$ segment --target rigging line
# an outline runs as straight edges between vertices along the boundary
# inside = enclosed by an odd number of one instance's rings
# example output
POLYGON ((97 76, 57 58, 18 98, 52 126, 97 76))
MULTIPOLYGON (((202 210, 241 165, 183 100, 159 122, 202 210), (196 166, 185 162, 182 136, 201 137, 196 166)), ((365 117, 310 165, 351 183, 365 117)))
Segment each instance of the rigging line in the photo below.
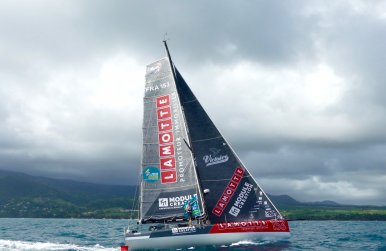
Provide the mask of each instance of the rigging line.
POLYGON ((158 165, 161 163, 157 162, 148 162, 140 164, 143 166, 152 165, 158 165))
POLYGON ((153 103, 157 103, 154 101, 154 97, 145 97, 147 98, 143 98, 145 104, 153 103))
POLYGON ((170 39, 168 37, 167 39, 168 35, 166 31, 164 35, 164 40, 162 41, 166 41, 170 39))
MULTIPOLYGON (((138 220, 140 216, 140 197, 141 190, 140 186, 142 185, 140 181, 141 177, 141 173, 142 169, 141 167, 138 167, 138 173, 136 182, 136 186, 135 190, 134 199, 132 205, 132 210, 133 212, 134 208, 138 207, 138 212, 139 212, 137 216, 138 216, 138 220), (137 196, 138 194, 139 196, 137 196)), ((132 214, 131 212, 131 216, 132 218, 132 214)), ((142 159, 142 156, 141 157, 142 159)))
MULTIPOLYGON (((162 73, 158 73, 158 77, 145 82, 145 84, 148 84, 156 82, 160 82, 160 80, 168 79, 169 77, 167 73, 163 73, 165 75, 159 75, 162 74, 162 73)), ((163 60, 162 58, 160 61, 163 60)), ((165 58, 166 60, 166 57, 165 58)))
POLYGON ((185 104, 197 101, 197 99, 191 99, 193 100, 185 101, 182 103, 185 104))
POLYGON ((216 137, 205 139, 195 140, 191 142, 198 142, 207 141, 215 139, 222 138, 222 136, 221 135, 216 137))
MULTIPOLYGON (((138 175, 137 178, 135 189, 134 199, 133 200, 131 212, 131 218, 133 218, 133 214, 134 208, 138 207, 138 210, 136 211, 139 211, 139 205, 140 203, 138 198, 137 200, 137 196, 139 192, 138 192, 140 184, 139 179, 140 181, 140 175, 138 175)), ((138 217, 139 219, 139 214, 138 217)), ((140 174, 140 171, 139 172, 140 174)))
MULTIPOLYGON (((178 188, 194 187, 195 187, 195 184, 191 184, 193 185, 179 186, 178 188)), ((148 189, 144 188, 143 190, 151 191, 152 190, 160 190, 159 188, 153 189, 148 189)), ((177 187, 173 187, 169 188, 164 188, 161 190, 167 190, 174 189, 177 187)))
MULTIPOLYGON (((201 179, 201 181, 217 182, 220 181, 228 181, 231 179, 216 179, 218 180, 214 179, 201 179)), ((243 178, 246 177, 251 177, 251 175, 247 175, 243 176, 243 178)))
POLYGON ((163 40, 164 45, 166 49, 169 61, 170 66, 172 73, 173 79, 175 84, 177 83, 176 79, 175 68, 173 63, 171 59, 170 53, 168 48, 166 40, 163 40))
MULTIPOLYGON (((154 126, 142 127, 142 129, 148 129, 157 128, 157 125, 154 126)), ((150 122, 149 123, 150 125, 150 122)))
POLYGON ((189 148, 190 151, 193 152, 192 147, 191 149, 191 145, 190 147, 188 143, 185 139, 184 137, 183 140, 188 148, 189 148))
MULTIPOLYGON (((142 162, 141 164, 142 166, 153 165, 158 165, 161 163, 159 162, 142 162)), ((193 159, 193 157, 188 157, 187 160, 188 160, 187 163, 190 163, 190 161, 188 161, 193 159)), ((188 166, 188 164, 187 164, 184 166, 185 170, 188 166)))

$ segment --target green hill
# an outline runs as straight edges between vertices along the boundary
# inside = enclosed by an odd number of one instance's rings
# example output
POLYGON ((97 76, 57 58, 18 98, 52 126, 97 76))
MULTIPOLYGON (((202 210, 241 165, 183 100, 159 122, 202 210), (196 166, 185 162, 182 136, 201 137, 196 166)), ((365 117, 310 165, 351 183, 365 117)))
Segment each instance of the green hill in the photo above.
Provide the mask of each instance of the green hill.
POLYGON ((285 218, 289 220, 386 220, 386 207, 372 206, 344 205, 329 200, 318 202, 300 202, 295 200, 287 195, 274 196, 270 195, 271 199, 280 210, 280 211, 285 218))
MULTIPOLYGON (((0 217, 18 217, 71 218, 127 218, 136 216, 136 212, 131 211, 136 190, 136 186, 106 185, 47 178, 32 176, 20 173, 0 170, 0 217)), ((307 203, 300 202, 287 195, 269 195, 271 199, 285 217, 290 220, 386 220, 386 207, 341 205, 332 201, 313 202, 307 203)))
POLYGON ((65 180, 36 177, 20 173, 5 171, 0 171, 0 217, 43 217, 66 218, 128 218, 133 201, 135 190, 135 186, 104 185, 65 180))

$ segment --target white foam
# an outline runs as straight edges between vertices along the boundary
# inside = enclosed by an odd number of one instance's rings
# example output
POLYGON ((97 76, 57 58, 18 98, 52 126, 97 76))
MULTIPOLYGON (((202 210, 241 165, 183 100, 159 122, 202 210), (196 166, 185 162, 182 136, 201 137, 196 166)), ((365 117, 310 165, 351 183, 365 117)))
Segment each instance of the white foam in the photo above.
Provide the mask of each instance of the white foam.
POLYGON ((266 244, 268 242, 257 242, 245 240, 241 241, 238 242, 234 243, 233 243, 230 245, 231 247, 234 246, 232 247, 237 246, 247 245, 249 246, 253 245, 254 246, 266 244))
POLYGON ((74 244, 63 244, 59 243, 41 242, 16 241, 14 240, 0 240, 0 250, 15 251, 25 250, 26 251, 55 251, 67 250, 88 251, 115 251, 119 248, 110 248, 104 247, 98 244, 91 246, 81 246, 74 244))

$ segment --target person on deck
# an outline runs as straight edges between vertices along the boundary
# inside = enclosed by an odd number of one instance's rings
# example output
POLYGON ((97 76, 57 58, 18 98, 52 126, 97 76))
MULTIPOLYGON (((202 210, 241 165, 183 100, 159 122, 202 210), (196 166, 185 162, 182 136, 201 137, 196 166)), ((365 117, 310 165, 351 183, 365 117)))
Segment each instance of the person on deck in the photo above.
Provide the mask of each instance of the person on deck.
POLYGON ((186 204, 184 210, 185 208, 185 214, 188 219, 189 223, 189 226, 193 225, 192 224, 193 213, 192 212, 192 206, 190 201, 189 200, 186 204))

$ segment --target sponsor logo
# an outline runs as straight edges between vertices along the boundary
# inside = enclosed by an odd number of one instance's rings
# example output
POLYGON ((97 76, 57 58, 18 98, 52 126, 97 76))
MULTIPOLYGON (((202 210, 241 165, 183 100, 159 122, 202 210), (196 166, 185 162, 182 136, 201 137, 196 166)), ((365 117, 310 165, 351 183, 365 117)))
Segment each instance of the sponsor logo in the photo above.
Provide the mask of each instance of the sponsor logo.
POLYGON ((158 124, 158 128, 159 132, 172 130, 172 123, 171 119, 166 119, 168 120, 159 121, 158 124))
MULTIPOLYGON (((172 119, 170 101, 170 97, 171 96, 167 95, 156 97, 157 118, 158 130, 159 147, 160 165, 161 171, 160 175, 162 184, 173 183, 177 182, 176 162, 175 157, 174 138, 172 130, 173 128, 172 123, 172 119)), ((160 205, 161 208, 161 202, 160 205)), ((168 205, 165 206, 168 207, 168 205)))
POLYGON ((186 175, 189 173, 186 169, 190 166, 186 162, 184 154, 185 152, 185 145, 181 136, 184 132, 180 130, 184 128, 180 120, 180 109, 176 92, 174 92, 168 95, 157 96, 155 99, 156 115, 158 134, 158 145, 160 169, 161 170, 160 175, 161 184, 165 184, 179 182, 181 183, 186 181, 186 175))
POLYGON ((166 106, 170 106, 170 99, 169 95, 167 95, 158 97, 157 96, 156 103, 157 108, 165 107, 166 106))
POLYGON ((159 144, 168 144, 173 143, 173 133, 171 132, 168 132, 164 133, 160 133, 159 136, 159 144))
POLYGON ((244 173, 244 171, 242 167, 237 167, 234 172, 233 176, 232 177, 220 198, 216 204, 216 205, 212 211, 212 213, 219 217, 221 216, 228 203, 232 197, 235 191, 241 180, 244 173))
POLYGON ((143 177, 144 181, 149 182, 157 182, 160 178, 160 172, 158 168, 157 167, 149 166, 147 168, 146 166, 144 170, 143 171, 143 177))
POLYGON ((192 194, 194 195, 185 195, 172 197, 164 198, 160 198, 158 199, 159 203, 159 209, 173 209, 180 208, 183 206, 184 202, 190 200, 195 196, 197 196, 197 194, 192 194))
POLYGON ((173 158, 164 158, 159 160, 162 162, 160 163, 161 169, 161 170, 174 169, 175 167, 175 159, 173 158))
POLYGON ((209 233, 225 233, 248 232, 280 232, 289 231, 288 227, 288 223, 284 220, 252 220, 254 221, 232 222, 224 223, 220 223, 214 224, 209 233))
POLYGON ((229 230, 241 229, 239 230, 253 229, 257 230, 260 229, 268 229, 269 227, 269 226, 268 222, 264 221, 245 221, 243 222, 239 222, 221 223, 217 224, 220 231, 229 230))
POLYGON ((174 170, 169 170, 165 171, 162 171, 161 174, 161 183, 172 183, 176 182, 177 177, 176 176, 176 171, 174 170))
POLYGON ((279 221, 274 221, 273 224, 273 230, 276 231, 288 231, 286 222, 285 221, 281 221, 277 220, 279 221))
POLYGON ((163 145, 159 146, 160 157, 170 157, 174 155, 174 145, 172 144, 170 145, 163 145))
POLYGON ((270 218, 272 218, 276 216, 276 212, 273 210, 266 210, 265 213, 265 217, 270 218))
POLYGON ((221 150, 216 148, 211 148, 209 149, 212 153, 213 154, 205 155, 203 158, 204 161, 207 167, 208 166, 215 165, 221 163, 227 162, 229 159, 228 155, 221 155, 219 154, 221 150))
POLYGON ((229 212, 229 214, 234 215, 232 216, 237 217, 240 211, 240 209, 242 209, 249 195, 253 189, 253 185, 247 182, 245 182, 243 187, 236 200, 235 200, 234 204, 229 212), (239 210, 236 210, 237 209, 239 210))
POLYGON ((169 203, 168 204, 168 199, 166 198, 160 198, 159 201, 159 207, 168 207, 169 203))
POLYGON ((234 206, 232 206, 229 212, 230 214, 236 217, 239 213, 240 211, 240 209, 234 206))
POLYGON ((162 120, 168 118, 172 117, 171 116, 171 110, 169 105, 168 107, 162 108, 158 110, 157 111, 157 116, 158 120, 162 120))
POLYGON ((172 234, 179 234, 192 233, 196 232, 196 228, 195 226, 192 226, 188 227, 184 227, 176 228, 172 228, 172 234))
POLYGON ((149 67, 147 72, 150 74, 151 73, 156 73, 160 71, 162 64, 160 63, 156 63, 156 64, 150 67, 149 67))

